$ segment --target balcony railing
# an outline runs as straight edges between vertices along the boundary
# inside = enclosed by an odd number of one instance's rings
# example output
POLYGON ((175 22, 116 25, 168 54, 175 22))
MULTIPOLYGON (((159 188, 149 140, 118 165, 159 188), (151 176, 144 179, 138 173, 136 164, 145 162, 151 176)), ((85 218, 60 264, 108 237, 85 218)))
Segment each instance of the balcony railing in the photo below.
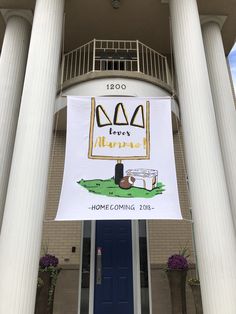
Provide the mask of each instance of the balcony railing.
POLYGON ((166 57, 137 40, 133 41, 117 40, 98 40, 94 39, 86 44, 63 55, 61 85, 91 72, 112 71, 127 71, 141 73, 156 79, 170 86, 171 86, 171 79, 168 66, 167 59, 166 57))

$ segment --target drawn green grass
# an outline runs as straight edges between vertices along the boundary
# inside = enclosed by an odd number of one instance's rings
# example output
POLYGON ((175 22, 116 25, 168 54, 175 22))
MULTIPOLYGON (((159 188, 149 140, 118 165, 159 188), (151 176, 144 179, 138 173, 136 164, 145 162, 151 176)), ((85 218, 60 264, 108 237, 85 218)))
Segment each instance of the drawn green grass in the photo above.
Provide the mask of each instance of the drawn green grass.
POLYGON ((77 182, 79 184, 90 192, 95 194, 104 195, 110 197, 114 197, 135 198, 151 198, 157 195, 162 193, 162 192, 166 190, 164 189, 165 185, 161 182, 158 182, 157 187, 150 191, 140 188, 136 187, 132 187, 129 189, 122 189, 117 185, 115 183, 113 178, 109 179, 103 180, 98 179, 92 180, 85 180, 81 179, 81 180, 77 182))

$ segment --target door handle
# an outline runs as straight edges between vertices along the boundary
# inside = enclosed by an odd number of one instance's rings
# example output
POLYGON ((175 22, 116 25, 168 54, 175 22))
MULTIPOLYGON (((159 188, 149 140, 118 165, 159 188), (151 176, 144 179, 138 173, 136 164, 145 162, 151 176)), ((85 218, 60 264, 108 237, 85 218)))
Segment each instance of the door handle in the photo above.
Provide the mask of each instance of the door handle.
POLYGON ((101 247, 97 247, 96 258, 96 283, 97 285, 101 285, 102 283, 102 249, 101 247))

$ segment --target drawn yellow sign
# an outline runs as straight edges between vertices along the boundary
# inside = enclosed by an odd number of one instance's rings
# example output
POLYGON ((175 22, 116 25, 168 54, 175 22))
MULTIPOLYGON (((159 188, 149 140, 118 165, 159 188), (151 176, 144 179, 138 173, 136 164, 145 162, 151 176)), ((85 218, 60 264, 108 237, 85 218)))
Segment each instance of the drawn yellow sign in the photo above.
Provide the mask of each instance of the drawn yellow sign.
POLYGON ((91 98, 91 111, 90 122, 89 145, 88 158, 93 159, 125 160, 146 159, 150 159, 150 106, 149 101, 144 100, 141 104, 137 102, 135 98, 127 104, 118 98, 117 102, 109 102, 109 98, 101 103, 96 104, 95 98, 91 98))

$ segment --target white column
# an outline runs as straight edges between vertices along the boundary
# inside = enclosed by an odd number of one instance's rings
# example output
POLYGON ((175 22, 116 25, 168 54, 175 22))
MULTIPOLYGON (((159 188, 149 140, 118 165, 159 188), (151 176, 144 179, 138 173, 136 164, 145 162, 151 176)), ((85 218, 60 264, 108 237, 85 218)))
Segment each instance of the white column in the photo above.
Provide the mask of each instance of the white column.
POLYGON ((204 312, 206 314, 234 314, 236 307, 235 293, 236 289, 236 242, 222 158, 214 111, 200 24, 196 0, 169 0, 173 35, 175 63, 177 74, 185 148, 187 167, 189 178, 192 207, 195 231, 195 236, 204 312))
POLYGON ((34 313, 35 298, 42 229, 47 183, 51 139, 52 135, 54 105, 56 93, 57 78, 59 63, 63 18, 64 0, 37 0, 36 5, 24 85, 13 156, 1 233, 0 242, 0 313, 15 314, 30 314, 34 313))
POLYGON ((16 128, 23 85, 28 50, 30 35, 31 25, 27 17, 30 17, 31 13, 23 10, 1 10, 1 12, 5 18, 6 22, 6 27, 0 60, 0 143, 0 230, 7 189, 9 175, 14 144, 16 128))
POLYGON ((218 129, 221 145, 223 156, 224 165, 230 198, 232 211, 235 225, 236 227, 236 147, 236 114, 234 98, 226 60, 224 50, 219 22, 221 21, 219 17, 209 17, 202 26, 203 37, 210 81, 218 129))

